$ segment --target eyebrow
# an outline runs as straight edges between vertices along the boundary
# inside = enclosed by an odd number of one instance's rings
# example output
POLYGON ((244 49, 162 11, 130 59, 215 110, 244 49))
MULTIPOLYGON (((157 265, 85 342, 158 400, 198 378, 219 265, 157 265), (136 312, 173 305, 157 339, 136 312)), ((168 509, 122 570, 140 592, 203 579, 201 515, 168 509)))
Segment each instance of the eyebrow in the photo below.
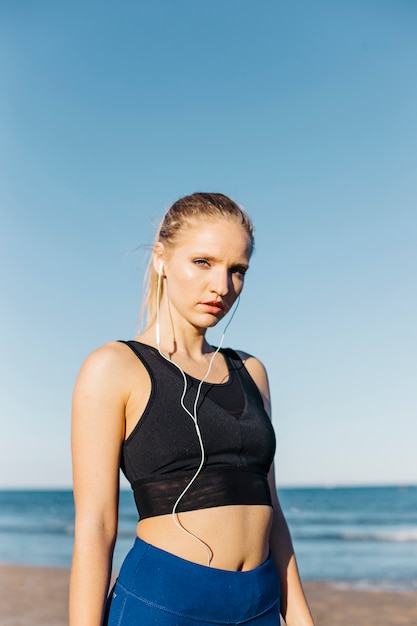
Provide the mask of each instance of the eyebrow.
POLYGON ((249 264, 245 263, 241 263, 239 262, 231 265, 230 267, 234 268, 238 268, 243 270, 246 271, 249 269, 249 264))

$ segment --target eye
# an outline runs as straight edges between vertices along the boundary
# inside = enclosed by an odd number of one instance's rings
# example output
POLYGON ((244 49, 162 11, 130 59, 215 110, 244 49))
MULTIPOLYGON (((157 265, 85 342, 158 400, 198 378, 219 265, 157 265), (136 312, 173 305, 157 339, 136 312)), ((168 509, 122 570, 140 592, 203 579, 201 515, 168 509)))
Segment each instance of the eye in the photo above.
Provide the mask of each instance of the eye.
POLYGON ((247 266, 237 265, 236 266, 232 266, 230 269, 230 273, 233 274, 240 274, 242 277, 242 279, 245 275, 248 269, 248 267, 247 266))
POLYGON ((193 261, 194 264, 201 267, 209 267, 209 261, 206 259, 198 258, 193 261))

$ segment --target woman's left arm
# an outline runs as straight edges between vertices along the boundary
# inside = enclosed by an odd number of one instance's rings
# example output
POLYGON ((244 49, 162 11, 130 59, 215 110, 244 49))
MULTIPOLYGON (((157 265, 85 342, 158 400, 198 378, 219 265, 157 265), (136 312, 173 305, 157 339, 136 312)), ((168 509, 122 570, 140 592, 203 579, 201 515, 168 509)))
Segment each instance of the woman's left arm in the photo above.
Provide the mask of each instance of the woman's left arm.
POLYGON ((273 509, 273 520, 270 538, 271 551, 279 574, 281 586, 281 613, 288 626, 313 626, 314 622, 307 603, 299 574, 295 555, 289 530, 277 496, 273 465, 269 475, 269 480, 273 509))
MULTIPOLYGON (((273 464, 268 476, 273 508, 273 520, 270 538, 271 551, 279 574, 281 586, 281 613, 286 622, 287 626, 314 626, 314 622, 305 597, 299 574, 295 555, 289 530, 278 499, 275 477, 273 464)), ((262 363, 257 359, 245 353, 239 353, 256 384, 262 396, 266 412, 271 416, 271 410, 270 393, 267 373, 262 363)))

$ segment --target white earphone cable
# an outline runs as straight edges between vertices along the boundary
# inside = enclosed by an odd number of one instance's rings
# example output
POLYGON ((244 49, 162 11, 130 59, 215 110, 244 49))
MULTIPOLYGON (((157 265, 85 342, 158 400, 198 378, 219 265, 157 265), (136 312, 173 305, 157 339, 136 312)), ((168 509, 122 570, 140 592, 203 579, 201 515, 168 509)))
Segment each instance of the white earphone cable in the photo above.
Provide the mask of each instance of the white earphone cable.
POLYGON ((194 539, 204 548, 207 553, 208 563, 209 567, 213 555, 211 550, 207 544, 188 530, 179 522, 177 509, 181 500, 195 481, 202 470, 206 459, 204 445, 200 428, 198 422, 197 409, 198 411, 198 402, 203 384, 207 379, 210 373, 214 359, 217 354, 221 349, 225 336, 226 331, 232 320, 238 307, 240 300, 240 295, 236 301, 236 305, 230 318, 223 331, 219 345, 213 353, 211 357, 207 371, 203 378, 199 382, 193 406, 193 413, 186 407, 184 401, 188 386, 186 375, 182 368, 163 353, 160 347, 160 299, 161 289, 162 267, 158 274, 156 312, 156 320, 155 333, 157 349, 161 357, 171 363, 181 372, 184 383, 183 389, 180 400, 181 407, 191 418, 194 424, 201 452, 201 457, 199 465, 196 471, 177 499, 173 506, 171 513, 174 522, 181 530, 194 539))

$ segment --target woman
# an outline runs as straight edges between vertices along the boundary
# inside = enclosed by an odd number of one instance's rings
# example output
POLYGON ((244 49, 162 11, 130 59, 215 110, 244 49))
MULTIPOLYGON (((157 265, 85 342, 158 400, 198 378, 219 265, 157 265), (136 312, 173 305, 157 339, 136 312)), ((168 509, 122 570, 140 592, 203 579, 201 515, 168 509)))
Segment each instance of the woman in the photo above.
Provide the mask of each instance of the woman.
POLYGON ((206 330, 216 325, 232 308, 241 293, 254 244, 252 222, 237 204, 222 194, 198 193, 179 199, 165 214, 156 238, 148 270, 147 327, 133 342, 110 342, 91 354, 83 365, 74 389, 72 441, 76 522, 70 596, 70 626, 130 625, 253 624, 267 626, 280 624, 280 610, 289 626, 313 625, 301 585, 288 529, 277 499, 272 462, 276 445, 269 415, 268 377, 262 364, 250 354, 212 347, 206 340, 206 330), (106 604, 117 525, 119 471, 120 466, 132 485, 139 514, 135 544, 123 563, 117 582, 106 604))

